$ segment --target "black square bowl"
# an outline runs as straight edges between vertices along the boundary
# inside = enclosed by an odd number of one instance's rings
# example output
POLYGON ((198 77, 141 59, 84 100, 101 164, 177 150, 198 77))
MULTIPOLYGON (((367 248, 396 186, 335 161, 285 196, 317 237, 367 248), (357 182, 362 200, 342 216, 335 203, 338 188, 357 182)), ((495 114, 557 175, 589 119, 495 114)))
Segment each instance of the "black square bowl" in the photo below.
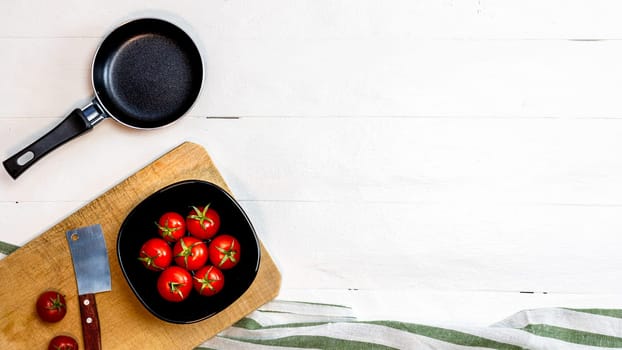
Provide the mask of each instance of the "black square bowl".
POLYGON ((200 180, 186 180, 168 186, 154 193, 137 205, 129 214, 121 226, 117 241, 117 254, 121 269, 132 291, 147 310, 160 319, 171 323, 186 324, 204 320, 216 314, 235 302, 250 287, 256 276, 260 261, 260 248, 258 239, 250 221, 240 205, 225 191, 215 184, 200 180), (232 269, 223 271, 225 282, 224 288, 218 294, 208 297, 202 296, 193 290, 188 298, 181 302, 170 302, 163 299, 159 294, 156 286, 159 272, 147 270, 138 259, 141 245, 150 238, 159 237, 155 223, 162 214, 168 211, 175 211, 185 217, 191 210, 191 206, 203 206, 208 204, 219 213, 221 220, 221 227, 216 235, 227 233, 239 239, 241 249, 239 263, 232 269))

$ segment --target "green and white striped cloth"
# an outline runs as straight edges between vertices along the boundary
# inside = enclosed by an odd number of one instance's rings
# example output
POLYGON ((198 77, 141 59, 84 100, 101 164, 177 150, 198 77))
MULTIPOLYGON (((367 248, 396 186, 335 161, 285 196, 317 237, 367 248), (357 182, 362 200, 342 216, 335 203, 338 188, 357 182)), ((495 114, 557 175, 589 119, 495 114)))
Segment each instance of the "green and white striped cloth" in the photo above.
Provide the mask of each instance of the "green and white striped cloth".
MULTIPOLYGON (((521 349, 554 349, 573 350, 622 349, 622 309, 583 309, 547 308, 521 311, 489 327, 450 327, 426 325, 386 320, 376 321, 357 320, 352 310, 344 306, 275 300, 263 306, 221 333, 200 345, 195 350, 217 349, 232 350, 336 349, 431 349, 466 350, 489 349, 516 350, 521 349)), ((0 258, 19 248, 0 241, 0 258)))
POLYGON ((582 310, 558 308, 550 308, 522 311, 502 321, 487 327, 441 327, 393 321, 358 321, 347 307, 340 306, 276 300, 265 305, 223 332, 202 344, 198 349, 256 349, 260 350, 305 349, 438 349, 461 350, 492 349, 516 350, 521 349, 555 349, 580 350, 611 348, 622 348, 622 310, 588 309, 582 310))

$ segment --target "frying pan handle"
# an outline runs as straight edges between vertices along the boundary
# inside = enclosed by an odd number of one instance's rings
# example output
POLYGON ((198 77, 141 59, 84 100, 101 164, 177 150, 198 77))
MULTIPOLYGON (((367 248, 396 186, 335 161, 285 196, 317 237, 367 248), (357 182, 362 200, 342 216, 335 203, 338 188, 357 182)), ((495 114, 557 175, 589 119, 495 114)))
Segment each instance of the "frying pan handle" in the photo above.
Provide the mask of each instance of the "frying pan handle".
POLYGON ((75 109, 59 124, 53 129, 36 141, 3 162, 6 170, 14 180, 27 169, 45 155, 59 146, 72 139, 90 130, 101 118, 94 121, 89 118, 91 115, 89 108, 93 107, 93 103, 82 109, 75 109))

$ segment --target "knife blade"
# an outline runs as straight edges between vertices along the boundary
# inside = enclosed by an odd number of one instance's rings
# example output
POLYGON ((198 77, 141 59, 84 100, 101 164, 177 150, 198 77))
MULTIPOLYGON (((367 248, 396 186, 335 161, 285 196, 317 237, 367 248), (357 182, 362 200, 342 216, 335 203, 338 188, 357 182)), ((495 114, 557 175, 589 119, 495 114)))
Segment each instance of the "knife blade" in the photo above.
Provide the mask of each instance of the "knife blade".
POLYGON ((79 304, 85 350, 101 350, 101 337, 99 319, 95 299, 95 293, 111 291, 111 283, 109 262, 103 233, 100 225, 96 224, 67 231, 66 235, 72 259, 77 283, 79 304))

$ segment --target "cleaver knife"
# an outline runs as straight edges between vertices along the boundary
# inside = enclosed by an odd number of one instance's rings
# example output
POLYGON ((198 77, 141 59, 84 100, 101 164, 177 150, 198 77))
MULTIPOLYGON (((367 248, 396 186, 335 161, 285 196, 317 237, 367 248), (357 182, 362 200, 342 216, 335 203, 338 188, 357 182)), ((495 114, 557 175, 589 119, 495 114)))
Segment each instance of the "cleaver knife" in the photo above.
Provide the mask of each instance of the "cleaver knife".
POLYGON ((84 345, 86 350, 101 350, 101 336, 98 316, 94 294, 111 290, 111 282, 109 262, 103 233, 100 224, 68 230, 66 236, 70 250, 77 282, 78 294, 84 345))

